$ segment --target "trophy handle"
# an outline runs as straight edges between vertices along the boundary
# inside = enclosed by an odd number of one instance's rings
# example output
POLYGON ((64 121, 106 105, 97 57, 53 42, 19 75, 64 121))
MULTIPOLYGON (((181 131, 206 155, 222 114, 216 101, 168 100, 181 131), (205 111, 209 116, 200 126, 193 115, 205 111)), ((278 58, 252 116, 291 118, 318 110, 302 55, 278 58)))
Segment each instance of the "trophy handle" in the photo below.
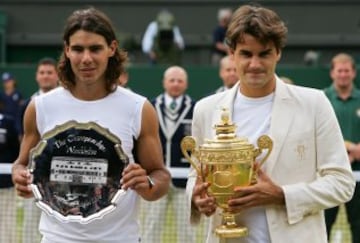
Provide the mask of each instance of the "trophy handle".
POLYGON ((260 151, 258 152, 260 152, 264 149, 268 149, 268 151, 266 155, 264 157, 259 163, 259 167, 257 168, 260 168, 267 159, 269 156, 272 150, 273 146, 273 142, 270 137, 266 135, 263 135, 259 137, 257 141, 257 144, 260 151))
POLYGON ((198 175, 201 175, 201 172, 199 168, 195 162, 192 159, 188 152, 195 153, 196 142, 194 138, 191 136, 185 136, 181 141, 180 145, 181 147, 182 152, 185 157, 190 163, 196 171, 198 175))

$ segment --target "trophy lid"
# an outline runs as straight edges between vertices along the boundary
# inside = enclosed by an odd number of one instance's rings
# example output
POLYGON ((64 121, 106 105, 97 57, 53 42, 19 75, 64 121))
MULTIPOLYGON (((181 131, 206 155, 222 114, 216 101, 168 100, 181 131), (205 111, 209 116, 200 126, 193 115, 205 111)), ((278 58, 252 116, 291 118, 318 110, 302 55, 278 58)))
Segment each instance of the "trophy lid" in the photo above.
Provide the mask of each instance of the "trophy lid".
POLYGON ((222 108, 221 117, 221 121, 217 124, 215 124, 214 128, 216 131, 216 135, 214 139, 205 139, 205 143, 199 148, 204 149, 227 149, 244 148, 253 147, 253 145, 249 143, 247 138, 243 137, 236 137, 236 125, 231 121, 230 114, 229 110, 226 108, 222 108))

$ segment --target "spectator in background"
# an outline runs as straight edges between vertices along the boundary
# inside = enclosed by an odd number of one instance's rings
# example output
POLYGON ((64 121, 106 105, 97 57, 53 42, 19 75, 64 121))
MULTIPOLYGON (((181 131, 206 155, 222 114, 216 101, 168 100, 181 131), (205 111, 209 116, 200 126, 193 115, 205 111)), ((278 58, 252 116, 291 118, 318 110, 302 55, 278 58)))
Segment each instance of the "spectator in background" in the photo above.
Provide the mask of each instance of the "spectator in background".
POLYGON ((223 83, 223 85, 214 92, 217 93, 222 92, 224 91, 232 88, 236 83, 238 81, 238 77, 236 71, 236 66, 234 61, 232 57, 230 56, 224 56, 220 61, 219 75, 223 83))
MULTIPOLYGON (((41 95, 50 91, 58 86, 59 79, 56 68, 56 60, 46 57, 39 61, 37 66, 35 78, 38 85, 39 90, 32 95, 30 99, 28 99, 22 107, 21 118, 21 122, 23 119, 24 111, 31 100, 37 96, 41 95)), ((24 211, 23 232, 22 236, 23 238, 22 243, 36 243, 40 242, 41 236, 39 232, 39 223, 41 212, 41 210, 36 206, 33 198, 28 199, 24 199, 24 211)), ((22 122, 21 124, 21 132, 22 130, 22 122)))
POLYGON ((170 12, 166 10, 161 10, 158 14, 155 21, 153 21, 148 25, 143 37, 142 42, 142 49, 145 54, 150 58, 151 63, 156 64, 166 64, 173 65, 181 63, 181 54, 184 47, 184 41, 179 28, 176 24, 174 15, 170 12))
POLYGON ((214 30, 212 35, 213 39, 213 50, 212 54, 211 61, 212 64, 217 66, 222 57, 226 56, 228 53, 228 48, 225 42, 225 36, 229 22, 231 18, 232 14, 232 10, 229 8, 222 8, 218 10, 218 14, 217 18, 218 20, 218 24, 214 30))
POLYGON ((57 87, 59 83, 59 79, 56 68, 57 63, 55 62, 57 61, 52 58, 48 57, 44 57, 38 62, 36 74, 36 81, 38 85, 39 89, 39 90, 32 95, 32 98, 45 93, 57 87))
MULTIPOLYGON (((14 243, 18 242, 16 232, 17 227, 16 218, 16 195, 13 183, 12 182, 10 174, 1 174, 5 171, 0 171, 0 238, 0 242, 9 243, 14 243)), ((0 163, 12 163, 16 158, 18 154, 19 150, 19 146, 18 135, 15 126, 14 117, 11 116, 3 112, 6 108, 0 99, 0 163)))
MULTIPOLYGON (((350 225, 352 238, 352 242, 356 243, 360 242, 360 157, 360 90, 355 87, 354 83, 356 76, 356 65, 354 59, 349 55, 345 53, 339 53, 332 58, 330 70, 330 76, 333 81, 331 85, 325 89, 325 94, 329 99, 334 109, 341 128, 352 169, 355 173, 356 183, 355 192, 351 200, 345 204, 347 215, 347 220, 350 225)), ((326 225, 329 239, 330 241, 331 230, 338 214, 339 207, 336 207, 325 210, 326 225)))
POLYGON ((55 62, 57 61, 52 58, 48 57, 43 57, 45 58, 40 59, 37 65, 37 67, 35 75, 35 79, 37 83, 38 87, 38 91, 35 92, 30 98, 26 100, 22 106, 20 108, 20 117, 18 126, 19 128, 20 134, 22 137, 23 129, 22 125, 23 123, 23 118, 25 110, 30 101, 35 97, 42 94, 46 93, 51 90, 57 87, 59 83, 59 80, 56 68, 57 63, 55 62))
POLYGON ((315 67, 319 65, 320 57, 321 56, 319 51, 311 50, 309 50, 305 52, 304 57, 304 62, 306 66, 310 66, 315 67))
POLYGON ((7 114, 11 116, 15 119, 18 117, 19 111, 21 106, 24 103, 22 94, 17 90, 16 85, 16 81, 12 74, 8 72, 4 72, 2 75, 3 87, 3 89, 0 94, 0 98, 3 102, 5 107, 3 111, 3 113, 7 114))
POLYGON ((163 150, 164 163, 170 171, 172 178, 172 185, 167 195, 156 202, 144 202, 143 212, 144 216, 143 225, 143 243, 174 242, 174 238, 179 242, 195 242, 195 234, 186 221, 186 215, 185 192, 186 180, 190 165, 181 152, 180 143, 183 137, 191 134, 191 125, 194 102, 191 97, 186 94, 188 83, 187 72, 182 68, 178 66, 171 66, 164 72, 163 81, 164 92, 161 94, 152 102, 157 112, 160 125, 160 137, 163 150), (174 209, 170 212, 174 213, 174 224, 175 230, 169 230, 169 225, 165 225, 166 217, 170 209, 174 209))

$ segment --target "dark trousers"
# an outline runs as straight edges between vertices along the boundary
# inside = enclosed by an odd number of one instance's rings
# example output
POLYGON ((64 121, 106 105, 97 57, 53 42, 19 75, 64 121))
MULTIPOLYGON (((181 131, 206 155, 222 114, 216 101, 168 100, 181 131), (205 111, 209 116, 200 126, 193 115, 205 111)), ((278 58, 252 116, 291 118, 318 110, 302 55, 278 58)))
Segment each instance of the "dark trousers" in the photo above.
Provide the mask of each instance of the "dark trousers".
MULTIPOLYGON (((352 236, 352 242, 355 243, 359 243, 360 241, 360 182, 357 182, 356 185, 354 194, 351 200, 345 204, 346 212, 347 216, 347 220, 350 225, 350 229, 352 236)), ((336 219, 338 213, 339 207, 333 207, 335 208, 326 209, 325 212, 325 218, 328 237, 329 240, 330 238, 331 229, 336 219)))

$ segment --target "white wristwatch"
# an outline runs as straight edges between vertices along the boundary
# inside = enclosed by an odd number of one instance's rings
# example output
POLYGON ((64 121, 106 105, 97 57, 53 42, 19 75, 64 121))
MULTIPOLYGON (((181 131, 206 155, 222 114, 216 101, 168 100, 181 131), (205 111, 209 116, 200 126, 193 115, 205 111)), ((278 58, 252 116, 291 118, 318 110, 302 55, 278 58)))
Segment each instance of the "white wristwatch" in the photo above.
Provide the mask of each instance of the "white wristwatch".
POLYGON ((155 186, 155 183, 153 179, 149 176, 147 176, 147 178, 149 185, 149 189, 152 189, 153 186, 155 186))

